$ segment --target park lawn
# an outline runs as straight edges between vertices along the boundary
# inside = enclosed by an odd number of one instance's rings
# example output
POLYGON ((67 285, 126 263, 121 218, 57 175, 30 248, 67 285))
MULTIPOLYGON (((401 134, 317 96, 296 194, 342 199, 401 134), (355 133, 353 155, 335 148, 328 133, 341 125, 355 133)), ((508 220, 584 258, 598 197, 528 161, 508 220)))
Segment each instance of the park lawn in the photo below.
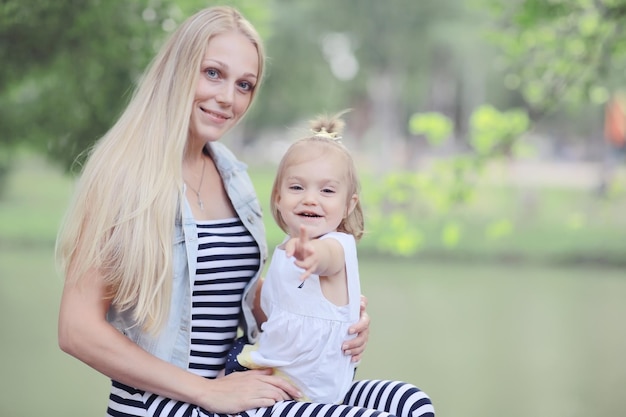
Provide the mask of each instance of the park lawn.
MULTIPOLYGON (((400 379, 416 383, 431 395, 440 415, 451 417, 481 416, 488 417, 558 416, 621 415, 626 408, 622 388, 626 380, 626 364, 622 359, 626 346, 623 319, 626 315, 626 280, 621 270, 596 268, 550 268, 543 266, 513 266, 490 264, 434 263, 384 258, 372 259, 365 256, 360 259, 362 287, 369 300, 368 311, 372 317, 370 343, 357 373, 358 378, 400 379)), ((56 341, 56 322, 62 282, 54 273, 51 246, 4 248, 0 253, 0 327, 3 331, 0 364, 4 377, 0 383, 0 415, 26 417, 45 416, 54 417, 103 415, 105 409, 109 383, 107 379, 59 350, 56 341)))

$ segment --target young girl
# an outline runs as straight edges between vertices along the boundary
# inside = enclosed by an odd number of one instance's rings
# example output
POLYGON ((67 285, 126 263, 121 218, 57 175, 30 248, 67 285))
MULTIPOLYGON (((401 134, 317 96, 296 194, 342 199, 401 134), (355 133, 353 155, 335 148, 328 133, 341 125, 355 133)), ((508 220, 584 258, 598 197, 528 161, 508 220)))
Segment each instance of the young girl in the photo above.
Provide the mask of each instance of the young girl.
POLYGON ((248 345, 238 357, 238 363, 247 368, 274 368, 297 386, 305 395, 304 400, 325 403, 340 403, 351 385, 356 365, 338 349, 350 326, 358 318, 360 290, 356 245, 363 233, 364 220, 358 196, 359 184, 353 159, 340 141, 340 132, 344 122, 337 118, 319 118, 311 123, 313 134, 298 141, 289 148, 281 162, 272 188, 271 207, 275 220, 288 236, 275 250, 262 291, 261 306, 268 317, 257 345, 248 345))

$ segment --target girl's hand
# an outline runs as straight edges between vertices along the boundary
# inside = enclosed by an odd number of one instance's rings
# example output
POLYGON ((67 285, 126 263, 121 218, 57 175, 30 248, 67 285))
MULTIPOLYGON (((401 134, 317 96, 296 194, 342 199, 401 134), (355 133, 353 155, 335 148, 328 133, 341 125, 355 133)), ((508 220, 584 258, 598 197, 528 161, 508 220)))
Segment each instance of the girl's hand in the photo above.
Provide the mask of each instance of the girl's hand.
POLYGON ((352 355, 352 362, 357 362, 361 360, 362 355, 365 350, 369 337, 370 318, 366 310, 368 301, 365 296, 361 295, 360 312, 360 320, 349 329, 349 334, 356 334, 356 337, 345 342, 342 347, 345 355, 352 355))
POLYGON ((296 260, 295 265, 305 270, 304 271, 300 278, 303 281, 318 270, 320 260, 319 255, 314 246, 305 226, 300 226, 299 236, 288 240, 285 245, 285 253, 287 257, 293 256, 296 260))

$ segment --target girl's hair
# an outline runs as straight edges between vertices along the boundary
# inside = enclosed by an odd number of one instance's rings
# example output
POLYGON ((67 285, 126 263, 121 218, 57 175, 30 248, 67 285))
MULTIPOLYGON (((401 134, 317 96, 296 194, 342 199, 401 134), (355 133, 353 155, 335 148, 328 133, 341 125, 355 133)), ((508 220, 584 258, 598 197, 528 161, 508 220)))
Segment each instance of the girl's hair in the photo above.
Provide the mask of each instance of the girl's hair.
POLYGON ((126 109, 117 121, 92 149, 57 239, 56 254, 58 264, 66 278, 79 279, 91 271, 97 271, 103 278, 113 304, 120 310, 132 309, 137 323, 147 330, 155 332, 161 328, 169 313, 173 268, 172 260, 175 221, 179 214, 182 197, 182 162, 187 142, 192 104, 203 58, 209 41, 218 34, 234 31, 245 35, 256 48, 259 61, 257 90, 261 82, 265 57, 262 42, 254 27, 235 9, 230 7, 215 7, 201 10, 183 22, 164 45, 144 73, 126 109))
MULTIPOLYGON (((341 135, 345 122, 339 117, 346 112, 342 112, 334 116, 321 115, 310 121, 310 127, 313 133, 294 142, 288 149, 280 161, 272 189, 270 206, 272 214, 276 222, 284 232, 288 234, 288 228, 277 207, 277 202, 280 195, 281 186, 287 168, 304 160, 313 158, 312 153, 318 152, 314 155, 330 152, 339 153, 345 161, 346 178, 348 182, 347 205, 352 196, 360 194, 360 183, 353 158, 341 141, 341 135)), ((337 229, 337 231, 352 234, 358 242, 364 233, 364 218, 360 200, 358 198, 355 207, 351 213, 343 219, 337 229)))

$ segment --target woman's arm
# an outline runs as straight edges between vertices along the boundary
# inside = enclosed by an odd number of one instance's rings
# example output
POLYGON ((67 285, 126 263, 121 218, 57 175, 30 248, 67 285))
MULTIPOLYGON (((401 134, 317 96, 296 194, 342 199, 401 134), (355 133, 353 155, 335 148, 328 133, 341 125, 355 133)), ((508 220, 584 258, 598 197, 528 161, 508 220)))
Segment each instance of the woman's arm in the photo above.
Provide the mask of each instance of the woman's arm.
POLYGON ((150 354, 128 339, 106 321, 106 313, 110 304, 102 278, 97 271, 91 270, 86 277, 77 283, 67 282, 63 290, 59 318, 58 335, 60 348, 105 375, 130 386, 196 405, 217 413, 235 413, 252 408, 270 406, 277 401, 301 396, 295 388, 280 378, 269 375, 271 371, 253 371, 233 374, 217 380, 209 380, 177 367, 150 354))
POLYGON ((264 281, 265 280, 261 277, 257 282, 256 286, 255 295, 253 306, 253 314, 257 323, 257 325, 260 329, 261 324, 267 321, 267 316, 262 309, 261 304, 261 292, 264 281))
POLYGON ((354 338, 344 342, 342 349, 345 355, 352 355, 352 362, 357 362, 361 360, 362 355, 365 350, 367 342, 369 338, 370 324, 370 318, 366 310, 368 299, 363 295, 361 295, 360 310, 360 317, 359 321, 349 328, 349 334, 357 334, 354 338))

